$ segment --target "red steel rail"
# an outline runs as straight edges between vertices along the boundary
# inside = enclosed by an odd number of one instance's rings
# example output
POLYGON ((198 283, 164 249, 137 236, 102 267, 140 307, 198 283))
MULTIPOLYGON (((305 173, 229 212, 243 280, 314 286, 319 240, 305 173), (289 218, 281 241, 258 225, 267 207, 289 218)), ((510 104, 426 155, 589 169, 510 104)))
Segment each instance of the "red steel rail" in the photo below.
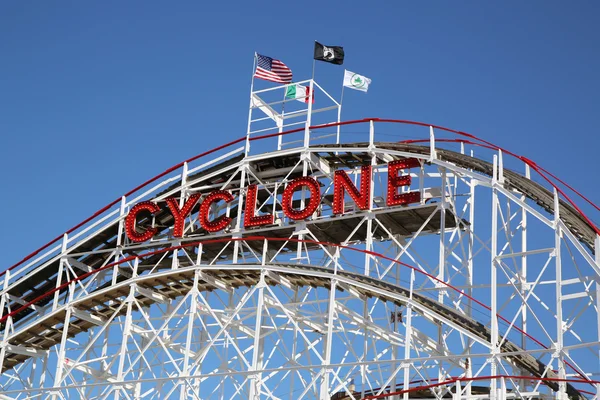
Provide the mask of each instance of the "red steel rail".
MULTIPOLYGON (((600 236, 600 230, 562 189, 545 175, 548 174, 596 209, 600 210, 598 206, 582 194, 528 158, 516 154, 469 133, 448 128, 416 121, 393 119, 365 118, 361 119, 311 126, 307 129, 313 130, 348 125, 375 122, 380 123, 391 123, 431 127, 435 129, 451 133, 474 140, 463 140, 462 142, 495 150, 499 150, 522 161, 533 169, 541 176, 567 200, 569 204, 576 209, 595 232, 600 236)), ((123 196, 127 197, 172 172, 180 168, 185 164, 247 140, 254 141, 301 132, 306 128, 297 128, 279 133, 267 134, 248 138, 242 137, 225 144, 199 154, 171 167, 124 194, 123 196)), ((57 243, 66 234, 70 234, 120 202, 121 196, 96 212, 91 216, 55 238, 10 267, 0 272, 0 277, 21 265, 53 244, 57 243)), ((412 143, 416 141, 403 141, 412 143)))
MULTIPOLYGON (((432 279, 474 302, 490 312, 492 308, 456 287, 434 276, 411 265, 373 251, 355 248, 348 246, 335 243, 293 238, 271 238, 263 236, 251 236, 242 238, 228 238, 212 239, 192 242, 180 245, 148 252, 134 256, 130 256, 78 276, 39 296, 0 318, 0 323, 4 323, 9 318, 19 313, 27 308, 56 293, 65 289, 73 283, 80 281, 100 272, 139 258, 143 258, 189 247, 195 247, 201 244, 220 243, 238 241, 254 241, 258 240, 265 241, 288 242, 314 244, 325 246, 331 246, 351 250, 381 258, 386 260, 408 268, 429 278, 432 279)), ((513 328, 547 351, 549 347, 514 324, 513 328)), ((580 371, 567 361, 564 362, 578 375, 583 378, 582 382, 590 383, 591 381, 580 371)), ((510 321, 506 318, 499 314, 495 314, 499 319, 510 325, 510 321)))
MULTIPOLYGON (((546 381, 572 383, 577 383, 600 384, 600 381, 592 380, 587 380, 567 378, 566 379, 556 378, 544 378, 528 376, 510 375, 492 375, 494 376, 463 377, 453 377, 443 381, 425 385, 418 386, 389 393, 383 393, 379 395, 372 395, 364 397, 362 400, 368 400, 383 399, 389 397, 401 395, 412 392, 426 390, 441 386, 445 386, 455 384, 458 382, 466 382, 485 381, 495 379, 512 379, 536 381, 546 381)), ((590 395, 595 395, 595 393, 580 390, 580 392, 590 395)), ((436 381, 438 379, 432 379, 432 381, 436 381)))

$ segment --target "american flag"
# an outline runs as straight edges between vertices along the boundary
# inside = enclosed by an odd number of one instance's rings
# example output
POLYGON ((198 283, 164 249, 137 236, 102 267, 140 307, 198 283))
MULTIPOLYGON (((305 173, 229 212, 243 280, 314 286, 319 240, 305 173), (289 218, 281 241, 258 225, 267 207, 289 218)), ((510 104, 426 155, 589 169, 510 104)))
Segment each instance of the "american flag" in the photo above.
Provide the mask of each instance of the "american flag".
POLYGON ((292 71, 282 62, 263 55, 257 54, 257 65, 254 77, 278 83, 292 83, 292 71))

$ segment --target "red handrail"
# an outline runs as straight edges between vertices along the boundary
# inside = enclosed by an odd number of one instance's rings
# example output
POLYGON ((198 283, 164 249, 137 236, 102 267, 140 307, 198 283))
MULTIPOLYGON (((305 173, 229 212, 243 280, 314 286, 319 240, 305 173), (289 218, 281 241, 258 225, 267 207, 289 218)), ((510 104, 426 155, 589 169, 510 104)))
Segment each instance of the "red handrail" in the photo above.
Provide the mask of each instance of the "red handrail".
MULTIPOLYGON (((546 176, 541 172, 546 170, 539 167, 536 163, 525 157, 518 155, 487 141, 468 133, 436 125, 415 121, 395 119, 365 118, 361 119, 310 126, 309 129, 312 130, 355 124, 374 122, 396 123, 428 127, 452 133, 472 139, 476 140, 486 145, 485 147, 497 150, 501 150, 505 153, 519 159, 527 164, 537 172, 556 189, 575 208, 598 235, 600 235, 600 230, 564 192, 546 176)), ((36 250, 15 264, 0 272, 0 277, 14 269, 57 242, 66 234, 70 234, 112 207, 121 201, 121 196, 86 219, 36 250)), ((124 194, 125 197, 132 194, 188 163, 238 143, 245 141, 245 136, 205 152, 199 154, 171 167, 124 194)), ((254 141, 304 131, 306 128, 298 128, 278 133, 268 134, 260 136, 250 137, 248 141, 254 141)), ((573 191, 587 202, 593 205, 596 209, 600 208, 584 196, 579 192, 567 185, 568 188, 573 191)), ((469 144, 478 145, 477 143, 469 142, 469 144)), ((560 182, 564 184, 562 181, 556 178, 560 182)))
MULTIPOLYGON (((494 150, 500 150, 504 153, 520 160, 528 165, 547 181, 574 208, 599 236, 600 230, 561 188, 550 179, 546 174, 559 182, 596 209, 600 210, 598 206, 579 192, 551 173, 526 157, 518 155, 494 144, 471 134, 437 125, 433 125, 416 121, 393 119, 366 118, 362 119, 312 126, 308 129, 313 130, 355 124, 374 122, 395 123, 429 127, 472 139, 481 143, 477 143, 470 140, 457 140, 457 141, 494 150)), ((0 272, 0 277, 21 265, 60 240, 66 234, 70 234, 120 202, 122 197, 115 200, 96 212, 91 216, 44 245, 10 267, 0 272)), ((127 197, 186 164, 246 140, 245 136, 199 154, 171 167, 136 187, 123 195, 127 197)), ((92 274, 127 261, 130 261, 136 257, 129 257, 116 263, 111 264, 85 274, 56 288, 1 318, 0 322, 4 322, 8 318, 57 291, 65 288, 74 281, 84 279, 92 274)), ((287 135, 305 130, 305 128, 298 128, 283 132, 252 137, 247 140, 253 141, 287 135)), ((455 290, 491 312, 490 307, 452 286, 440 280, 440 282, 455 290)), ((548 348, 539 341, 514 325, 516 330, 525 335, 543 348, 548 348)), ((399 263, 423 273, 436 280, 438 279, 405 263, 399 263)), ((364 251, 378 257, 382 257, 391 261, 397 261, 373 252, 364 251)), ((583 378, 584 375, 567 362, 564 362, 583 378)), ((452 139, 437 139, 438 142, 450 142, 452 139)), ((500 315, 496 316, 507 323, 511 323, 500 315)), ((155 254, 163 250, 147 253, 145 256, 155 254)), ((270 240, 295 240, 289 239, 274 238, 270 240)), ((580 382, 595 383, 595 381, 583 380, 580 382)), ((188 246, 197 245, 199 242, 183 245, 188 246)), ((165 250, 173 250, 184 246, 179 246, 165 250)), ((418 141, 404 141, 408 143, 414 143, 418 141)), ((214 241, 205 241, 202 243, 208 243, 214 241)), ((328 245, 341 245, 328 243, 328 245)), ((249 238, 238 240, 249 240, 249 238)))
MULTIPOLYGON (((492 376, 464 377, 453 377, 443 381, 411 388, 389 393, 383 393, 379 395, 372 395, 364 397, 363 400, 367 400, 382 399, 388 397, 401 395, 412 392, 431 389, 432 388, 441 386, 445 386, 459 382, 465 382, 484 381, 495 379, 511 379, 526 380, 541 381, 575 383, 600 384, 600 381, 592 380, 585 381, 580 379, 564 378, 565 379, 557 378, 545 378, 529 376, 509 375, 494 375, 492 376)), ((595 393, 579 390, 580 392, 592 395, 595 393)))
MULTIPOLYGON (((491 307, 480 301, 454 286, 434 276, 411 265, 373 251, 362 249, 357 249, 350 246, 327 242, 293 238, 282 238, 259 236, 252 236, 241 238, 223 238, 192 242, 180 245, 148 252, 142 255, 130 256, 116 262, 111 263, 97 269, 90 271, 72 279, 53 289, 39 296, 18 308, 0 318, 0 323, 5 322, 9 318, 19 313, 47 297, 66 288, 71 284, 82 280, 92 275, 113 267, 136 259, 190 247, 194 247, 202 244, 221 243, 225 242, 263 240, 272 241, 316 244, 324 246, 330 246, 355 251, 366 254, 392 262, 408 268, 429 278, 449 288, 491 312, 491 307)), ((544 349, 550 349, 546 345, 517 326, 513 325, 514 329, 521 333, 544 349)), ((587 377, 567 361, 564 361, 566 365, 583 378, 587 377)), ((497 318, 510 325, 510 321, 501 315, 496 313, 497 318)))

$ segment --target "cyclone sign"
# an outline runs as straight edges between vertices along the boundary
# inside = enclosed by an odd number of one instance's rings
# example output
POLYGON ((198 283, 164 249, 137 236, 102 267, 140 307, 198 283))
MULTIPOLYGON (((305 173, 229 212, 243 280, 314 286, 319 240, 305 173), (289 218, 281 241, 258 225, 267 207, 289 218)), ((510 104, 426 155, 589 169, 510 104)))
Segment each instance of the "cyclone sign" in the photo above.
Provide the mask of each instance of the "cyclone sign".
MULTIPOLYGON (((321 189, 318 181, 312 177, 304 176, 289 181, 282 193, 281 202, 284 215, 294 221, 305 220, 316 212, 321 202, 321 189), (301 205, 301 209, 294 208, 293 197, 295 192, 307 188, 311 195, 301 205)), ((334 180, 333 215, 344 215, 344 197, 346 193, 352 198, 360 210, 369 210, 371 203, 372 167, 370 165, 361 167, 360 189, 352 182, 346 171, 341 170, 335 171, 334 180)), ((386 206, 397 206, 420 202, 420 192, 397 193, 399 188, 411 185, 411 175, 397 175, 401 170, 421 166, 420 162, 415 158, 392 161, 387 164, 388 172, 386 206)), ((217 190, 211 192, 202 199, 199 209, 198 218, 201 227, 206 231, 212 233, 222 231, 230 225, 233 219, 226 214, 210 219, 210 212, 212 205, 221 202, 228 204, 235 200, 230 191, 217 190)), ((144 201, 133 206, 126 217, 125 224, 127 237, 134 242, 143 242, 151 239, 158 231, 157 227, 138 225, 138 216, 144 212, 154 215, 162 209, 153 201, 144 201)), ((258 193, 258 185, 248 185, 246 192, 243 222, 244 228, 248 228, 274 224, 274 217, 272 213, 257 214, 256 205, 258 193)), ((166 199, 166 204, 174 219, 173 237, 183 237, 185 220, 202 197, 199 193, 193 193, 180 207, 178 198, 173 197, 166 199)))

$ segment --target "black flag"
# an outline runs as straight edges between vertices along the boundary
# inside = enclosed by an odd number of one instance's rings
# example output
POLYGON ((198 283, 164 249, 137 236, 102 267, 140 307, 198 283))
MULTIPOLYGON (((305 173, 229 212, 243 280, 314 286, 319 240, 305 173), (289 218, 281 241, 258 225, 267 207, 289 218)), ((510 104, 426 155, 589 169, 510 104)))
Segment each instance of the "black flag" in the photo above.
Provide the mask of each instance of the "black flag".
POLYGON ((339 46, 326 46, 319 43, 315 41, 314 54, 314 59, 331 63, 339 65, 343 65, 344 56, 344 52, 343 47, 339 46))

